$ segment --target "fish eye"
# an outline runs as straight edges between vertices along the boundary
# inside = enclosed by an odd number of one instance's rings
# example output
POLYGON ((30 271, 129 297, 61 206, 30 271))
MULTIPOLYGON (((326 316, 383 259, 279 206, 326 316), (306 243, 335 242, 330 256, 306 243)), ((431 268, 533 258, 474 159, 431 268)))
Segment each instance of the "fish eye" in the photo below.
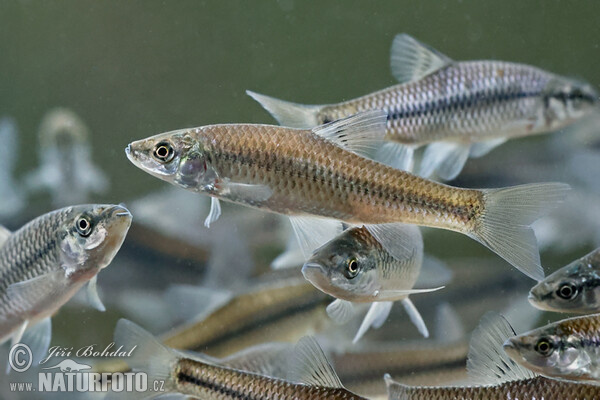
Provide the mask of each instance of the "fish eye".
POLYGON ((553 346, 551 342, 546 338, 541 338, 536 344, 534 348, 535 351, 540 354, 544 356, 549 356, 553 351, 553 346))
POLYGON ((77 219, 77 220, 75 224, 75 227, 80 236, 84 237, 88 237, 91 233, 92 229, 92 224, 90 219, 86 216, 82 216, 77 219))
POLYGON ((359 267, 358 265, 358 261, 354 258, 350 258, 347 263, 345 274, 347 278, 351 279, 357 276, 359 267))
POLYGON ((166 142, 159 142, 155 147, 154 152, 154 156, 158 161, 162 163, 166 163, 170 162, 173 158, 175 154, 173 148, 170 143, 166 142))
POLYGON ((563 299, 568 300, 572 299, 577 296, 578 292, 577 288, 572 284, 570 283, 562 283, 556 292, 557 296, 563 299))

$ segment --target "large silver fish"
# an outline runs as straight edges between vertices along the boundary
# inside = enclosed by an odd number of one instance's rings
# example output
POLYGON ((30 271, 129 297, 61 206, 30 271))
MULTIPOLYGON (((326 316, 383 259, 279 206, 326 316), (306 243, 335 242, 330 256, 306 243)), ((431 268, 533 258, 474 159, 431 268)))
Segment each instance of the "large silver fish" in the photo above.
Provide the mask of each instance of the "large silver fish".
POLYGON ((586 381, 600 386, 600 313, 587 316, 565 319, 508 339, 504 345, 505 350, 513 360, 537 373, 548 377, 574 381, 586 381))
POLYGON ((568 185, 552 183, 483 190, 457 188, 437 183, 373 161, 360 155, 372 148, 374 141, 385 133, 385 112, 370 111, 309 130, 302 130, 276 126, 243 124, 212 125, 169 132, 131 143, 125 151, 132 163, 153 176, 189 190, 210 195, 213 199, 212 216, 220 215, 219 199, 282 214, 288 215, 306 255, 341 232, 342 221, 355 225, 365 224, 370 233, 392 254, 402 250, 387 229, 374 228, 373 224, 406 223, 458 231, 478 240, 525 273, 538 281, 543 278, 535 236, 529 225, 551 205, 561 201, 568 185))
POLYGON ((459 174, 468 157, 481 157, 508 139, 553 131, 582 118, 597 106, 600 98, 590 85, 560 76, 529 65, 497 61, 455 61, 406 34, 399 34, 394 39, 391 51, 391 71, 400 84, 351 100, 336 104, 307 106, 283 101, 248 91, 250 95, 275 117, 282 125, 301 128, 309 128, 367 110, 380 109, 387 113, 387 142, 379 152, 379 159, 401 169, 411 170, 414 149, 427 144, 419 174, 428 177, 435 172, 442 179, 451 180, 459 174))
MULTIPOLYGON (((235 400, 244 399, 267 400, 271 399, 290 400, 339 400, 348 399, 363 400, 365 399, 345 389, 314 338, 306 337, 300 340, 291 356, 282 360, 285 365, 278 367, 269 364, 273 362, 272 358, 256 359, 252 362, 243 362, 240 366, 224 365, 219 361, 199 354, 194 356, 178 352, 166 347, 141 328, 127 320, 120 320, 115 331, 115 342, 126 349, 134 349, 131 357, 125 359, 134 371, 147 371, 149 381, 164 381, 164 392, 152 392, 144 393, 144 398, 151 398, 169 393, 177 393, 207 400, 235 400), (284 373, 285 377, 277 375, 284 373)), ((123 398, 124 393, 115 392, 108 395, 107 399, 118 399, 123 398)), ((134 398, 140 398, 140 393, 136 393, 134 398)), ((135 394, 129 393, 130 399, 135 394)))
POLYGON ((373 236, 365 227, 355 227, 347 230, 315 251, 302 268, 302 273, 315 287, 337 299, 328 308, 328 312, 336 319, 343 321, 353 313, 353 303, 371 303, 370 309, 356 335, 353 342, 358 342, 370 326, 381 326, 388 317, 394 301, 401 301, 418 329, 425 337, 429 336, 425 323, 409 298, 409 294, 428 292, 437 289, 412 289, 419 275, 423 259, 423 241, 419 228, 415 226, 392 224, 388 229, 392 233, 398 245, 404 250, 398 255, 389 253, 373 236))
POLYGON ((0 226, 0 343, 12 338, 13 343, 19 342, 26 329, 33 326, 26 334, 41 340, 46 345, 37 350, 44 354, 50 339, 50 316, 71 298, 85 283, 89 283, 88 288, 89 299, 96 308, 103 310, 104 308, 96 293, 96 281, 98 272, 108 265, 121 247, 131 223, 132 217, 128 210, 123 207, 115 205, 82 205, 60 209, 44 215, 35 219, 13 233, 0 226))
POLYGON ((529 300, 532 305, 543 310, 559 312, 590 313, 600 312, 600 248, 558 270, 534 286, 530 291, 529 300))
POLYGON ((508 323, 501 317, 488 313, 483 319, 479 328, 473 333, 469 353, 467 366, 472 384, 468 386, 422 387, 410 386, 392 381, 390 377, 386 375, 386 381, 388 388, 389 400, 513 400, 592 400, 600 398, 600 386, 550 379, 537 375, 533 372, 518 365, 507 356, 502 349, 502 343, 509 337, 513 336, 514 332, 508 323))

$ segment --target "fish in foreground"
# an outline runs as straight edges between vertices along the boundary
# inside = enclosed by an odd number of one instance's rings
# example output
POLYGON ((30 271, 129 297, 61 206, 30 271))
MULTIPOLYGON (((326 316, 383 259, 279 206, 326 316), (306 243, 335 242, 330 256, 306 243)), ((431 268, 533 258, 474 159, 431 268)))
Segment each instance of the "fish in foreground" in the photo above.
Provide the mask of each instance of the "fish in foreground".
POLYGON ((393 381, 389 376, 385 377, 390 400, 505 400, 509 399, 530 400, 542 399, 547 400, 592 400, 600 398, 600 386, 550 379, 537 375, 533 372, 520 366, 510 359, 502 349, 502 345, 504 341, 515 334, 508 322, 498 314, 490 312, 484 316, 480 325, 473 333, 470 345, 467 366, 471 384, 468 386, 422 387, 409 386, 393 381))
POLYGON ((409 298, 410 294, 430 292, 442 288, 430 289, 412 289, 419 275, 423 259, 423 240, 419 228, 413 225, 392 224, 388 227, 380 226, 392 233, 396 243, 402 250, 399 254, 390 254, 365 227, 356 227, 348 229, 328 243, 316 250, 303 266, 302 273, 315 287, 337 299, 326 308, 330 316, 341 323, 345 322, 354 314, 353 303, 371 303, 370 308, 353 340, 355 344, 371 326, 378 327, 382 326, 390 312, 394 301, 401 301, 410 317, 423 336, 428 337, 429 333, 421 316, 409 298))
POLYGON ((574 381, 584 381, 600 385, 600 314, 565 319, 508 339, 504 345, 504 349, 514 361, 544 376, 574 381))
POLYGON ((39 132, 40 154, 39 152, 40 167, 36 170, 29 173, 25 178, 26 188, 31 192, 45 191, 49 192, 55 207, 62 207, 69 204, 88 202, 90 193, 98 194, 105 192, 109 185, 108 177, 92 162, 90 136, 89 130, 81 118, 69 109, 58 108, 52 110, 45 115, 40 125, 39 132))
POLYGON ((141 328, 128 320, 120 320, 115 331, 115 342, 127 349, 135 348, 131 358, 126 359, 134 371, 147 371, 149 381, 164 381, 165 392, 129 393, 109 393, 108 398, 151 398, 168 393, 177 393, 207 399, 240 399, 244 398, 261 399, 364 399, 345 389, 316 341, 310 337, 305 337, 299 341, 290 357, 283 357, 284 366, 273 365, 274 361, 270 358, 256 359, 254 363, 244 363, 240 368, 247 368, 251 370, 241 370, 234 364, 221 365, 217 359, 206 357, 200 354, 193 356, 181 353, 166 347, 141 328), (275 376, 285 372, 285 376, 275 376))
POLYGON ((400 34, 395 37, 391 50, 391 71, 400 84, 342 103, 326 105, 302 105, 284 101, 249 91, 246 92, 256 100, 284 126, 309 128, 367 110, 382 109, 387 113, 386 143, 378 152, 378 159, 403 170, 412 170, 414 149, 427 144, 419 173, 426 178, 435 172, 441 179, 450 180, 458 175, 469 157, 481 157, 508 139, 553 131, 579 120, 596 108, 599 101, 598 95, 589 84, 562 77, 528 65, 497 61, 455 61, 406 34, 400 34))
POLYGON ((538 280, 544 278, 535 236, 529 225, 549 208, 562 200, 569 185, 555 183, 536 184, 497 189, 462 189, 434 182, 371 160, 360 155, 373 149, 374 142, 385 134, 386 113, 382 111, 370 111, 308 130, 265 125, 237 124, 212 125, 169 132, 134 142, 127 146, 126 153, 132 163, 153 176, 186 189, 210 195, 213 201, 208 220, 213 222, 220 213, 219 199, 282 214, 289 216, 306 258, 317 248, 343 231, 341 221, 355 225, 365 224, 365 228, 393 255, 403 251, 395 242, 393 234, 379 224, 406 223, 458 231, 482 243, 529 276, 538 280))
POLYGON ((12 233, 0 225, 0 344, 11 338, 13 343, 22 342, 35 345, 32 351, 36 360, 46 353, 50 340, 51 332, 50 317, 78 291, 84 284, 88 283, 88 298, 95 308, 104 311, 104 307, 98 296, 96 288, 97 273, 110 263, 122 245, 133 218, 126 208, 115 205, 82 205, 63 208, 41 216, 12 233))
POLYGON ((0 118, 0 142, 3 146, 0 146, 0 193, 2 193, 0 200, 0 217, 5 217, 14 215, 20 211, 24 205, 24 197, 21 189, 15 180, 13 175, 18 153, 18 134, 16 122, 12 118, 6 117, 0 118))
POLYGON ((529 296, 530 303, 539 309, 558 312, 569 312, 587 314, 600 312, 600 248, 558 270, 534 286, 531 290, 529 296))

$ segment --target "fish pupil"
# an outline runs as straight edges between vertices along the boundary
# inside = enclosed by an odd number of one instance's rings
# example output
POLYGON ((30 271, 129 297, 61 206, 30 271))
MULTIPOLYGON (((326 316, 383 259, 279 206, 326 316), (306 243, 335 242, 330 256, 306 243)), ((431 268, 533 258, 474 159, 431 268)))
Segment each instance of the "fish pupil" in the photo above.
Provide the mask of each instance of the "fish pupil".
POLYGON ((571 284, 566 283, 566 284, 561 285, 557 293, 560 298, 567 299, 567 300, 572 298, 576 295, 577 291, 577 289, 571 284))

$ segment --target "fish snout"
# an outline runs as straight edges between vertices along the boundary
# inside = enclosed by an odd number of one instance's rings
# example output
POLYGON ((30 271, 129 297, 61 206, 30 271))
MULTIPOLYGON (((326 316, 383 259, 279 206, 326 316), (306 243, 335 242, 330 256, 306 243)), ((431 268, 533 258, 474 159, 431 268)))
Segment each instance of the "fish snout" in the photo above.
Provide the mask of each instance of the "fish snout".
POLYGON ((516 362, 520 362, 519 361, 523 357, 521 357, 517 343, 515 343, 514 338, 510 338, 505 341, 503 345, 503 349, 510 358, 516 362))

